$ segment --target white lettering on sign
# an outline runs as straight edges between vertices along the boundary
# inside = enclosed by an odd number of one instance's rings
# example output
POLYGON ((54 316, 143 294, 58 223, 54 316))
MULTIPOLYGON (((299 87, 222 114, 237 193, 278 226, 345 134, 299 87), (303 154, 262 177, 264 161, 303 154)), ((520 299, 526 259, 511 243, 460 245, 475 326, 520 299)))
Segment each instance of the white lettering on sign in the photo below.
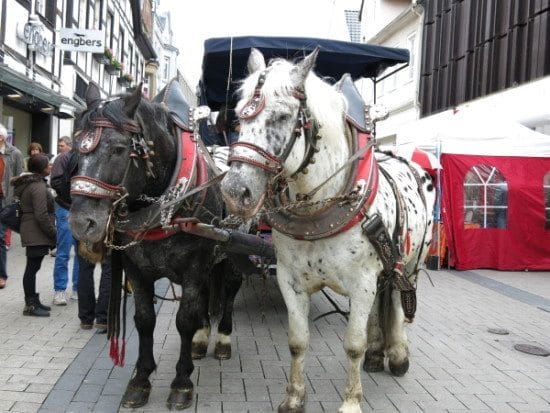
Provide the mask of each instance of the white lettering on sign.
POLYGON ((63 28, 59 30, 59 34, 55 46, 62 50, 73 51, 99 53, 104 53, 104 43, 105 33, 101 30, 82 30, 74 28, 63 28))
POLYGON ((17 27, 17 34, 20 39, 27 43, 29 50, 37 52, 45 56, 49 56, 53 48, 52 44, 43 34, 44 29, 41 23, 34 21, 29 21, 23 26, 22 31, 19 25, 17 27))

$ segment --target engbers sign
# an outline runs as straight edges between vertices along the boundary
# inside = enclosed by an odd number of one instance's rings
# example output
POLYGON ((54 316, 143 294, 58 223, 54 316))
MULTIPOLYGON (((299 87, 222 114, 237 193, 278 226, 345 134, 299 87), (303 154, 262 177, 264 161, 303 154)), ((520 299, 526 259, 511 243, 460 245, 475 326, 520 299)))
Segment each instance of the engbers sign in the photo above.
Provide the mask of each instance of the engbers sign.
POLYGON ((69 51, 89 52, 96 53, 103 53, 105 48, 104 44, 105 32, 101 30, 86 30, 74 28, 61 28, 59 31, 56 45, 59 49, 69 51))

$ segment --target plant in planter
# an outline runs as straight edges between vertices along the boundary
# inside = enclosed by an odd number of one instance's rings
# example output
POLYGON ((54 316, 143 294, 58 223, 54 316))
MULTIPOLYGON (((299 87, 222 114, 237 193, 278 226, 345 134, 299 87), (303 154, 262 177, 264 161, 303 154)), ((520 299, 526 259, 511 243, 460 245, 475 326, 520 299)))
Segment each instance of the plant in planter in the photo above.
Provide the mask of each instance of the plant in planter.
POLYGON ((134 81, 134 77, 129 73, 123 73, 118 80, 121 85, 127 87, 134 81))
POLYGON ((123 67, 122 63, 117 60, 117 59, 113 57, 108 65, 105 66, 105 69, 109 74, 114 75, 118 75, 120 71, 121 71, 123 67))
POLYGON ((106 65, 110 64, 111 61, 113 57, 113 53, 112 53, 111 49, 107 48, 106 47, 103 53, 93 53, 93 56, 94 60, 100 64, 106 65))

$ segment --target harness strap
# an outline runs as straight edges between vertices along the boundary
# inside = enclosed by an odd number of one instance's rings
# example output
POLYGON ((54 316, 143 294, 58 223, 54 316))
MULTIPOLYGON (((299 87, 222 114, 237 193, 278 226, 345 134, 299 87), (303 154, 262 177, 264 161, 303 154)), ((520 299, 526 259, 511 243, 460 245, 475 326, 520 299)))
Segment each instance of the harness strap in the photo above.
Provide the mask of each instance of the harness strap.
POLYGON ((410 281, 404 264, 402 260, 402 244, 400 235, 406 227, 407 218, 403 200, 396 186, 395 182, 383 167, 379 165, 379 169, 386 178, 390 184, 396 200, 396 225, 391 239, 388 230, 379 214, 375 214, 368 218, 362 225, 363 231, 377 252, 382 262, 384 277, 388 282, 391 282, 392 287, 401 292, 401 302, 405 315, 409 320, 413 320, 416 310, 416 290, 410 281))

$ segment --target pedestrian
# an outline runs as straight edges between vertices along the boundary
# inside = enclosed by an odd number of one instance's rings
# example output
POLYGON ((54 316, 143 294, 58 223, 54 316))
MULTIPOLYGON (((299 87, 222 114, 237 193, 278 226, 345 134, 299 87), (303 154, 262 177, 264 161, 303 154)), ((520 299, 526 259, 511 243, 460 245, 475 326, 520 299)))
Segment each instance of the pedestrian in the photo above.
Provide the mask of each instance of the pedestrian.
POLYGON ((60 151, 59 155, 55 158, 50 179, 51 186, 56 191, 55 204, 55 209, 57 236, 54 270, 53 274, 54 284, 54 291, 53 304, 59 306, 63 306, 67 305, 67 299, 66 290, 68 285, 69 273, 69 265, 71 246, 75 246, 75 257, 72 270, 72 291, 70 298, 74 300, 78 299, 79 260, 76 257, 76 242, 70 230, 68 223, 68 216, 71 202, 70 195, 70 179, 76 166, 76 154, 71 150, 72 146, 72 141, 70 137, 64 136, 59 139, 58 148, 60 151))
POLYGON ((31 142, 28 148, 27 152, 27 156, 24 160, 24 168, 27 172, 28 168, 28 161, 32 155, 43 153, 43 149, 40 143, 36 142, 31 142))
POLYGON ((41 266, 44 256, 48 254, 50 248, 54 248, 56 241, 56 234, 54 208, 54 200, 45 179, 50 174, 49 158, 41 153, 30 157, 28 163, 28 172, 12 179, 14 193, 20 200, 22 214, 21 219, 21 228, 20 233, 22 246, 26 248, 26 265, 23 277, 23 285, 25 300, 24 315, 46 317, 50 315, 51 308, 42 304, 36 291, 36 276, 41 266))
MULTIPOLYGON (((0 200, 2 208, 12 203, 13 197, 13 188, 10 184, 10 180, 14 177, 19 176, 23 170, 23 155, 19 149, 7 142, 8 135, 6 127, 0 123, 0 200)), ((0 222, 0 290, 6 286, 8 277, 7 272, 7 250, 5 234, 7 228, 0 222)))
MULTIPOLYGON (((107 324, 107 315, 111 281, 111 263, 109 255, 101 265, 101 273, 99 287, 99 293, 96 299, 94 278, 95 264, 83 258, 75 246, 75 265, 73 269, 73 287, 77 286, 78 310, 78 316, 81 322, 81 329, 91 329, 95 325, 99 332, 106 332, 107 324), (75 267, 78 272, 77 281, 74 280, 75 267)), ((77 151, 71 150, 59 155, 54 162, 54 172, 51 178, 52 184, 57 193, 56 202, 56 214, 59 207, 69 210, 71 205, 70 186, 70 180, 76 172, 78 160, 77 151)), ((55 263, 61 252, 59 245, 55 263)), ((65 277, 65 287, 68 282, 65 277)))
POLYGON ((78 253, 78 260, 80 269, 78 287, 78 316, 81 322, 81 329, 92 329, 95 321, 95 326, 98 331, 102 333, 106 332, 107 326, 107 316, 111 283, 111 258, 109 254, 101 264, 101 273, 99 285, 99 293, 96 300, 94 276, 95 263, 91 263, 78 253))

